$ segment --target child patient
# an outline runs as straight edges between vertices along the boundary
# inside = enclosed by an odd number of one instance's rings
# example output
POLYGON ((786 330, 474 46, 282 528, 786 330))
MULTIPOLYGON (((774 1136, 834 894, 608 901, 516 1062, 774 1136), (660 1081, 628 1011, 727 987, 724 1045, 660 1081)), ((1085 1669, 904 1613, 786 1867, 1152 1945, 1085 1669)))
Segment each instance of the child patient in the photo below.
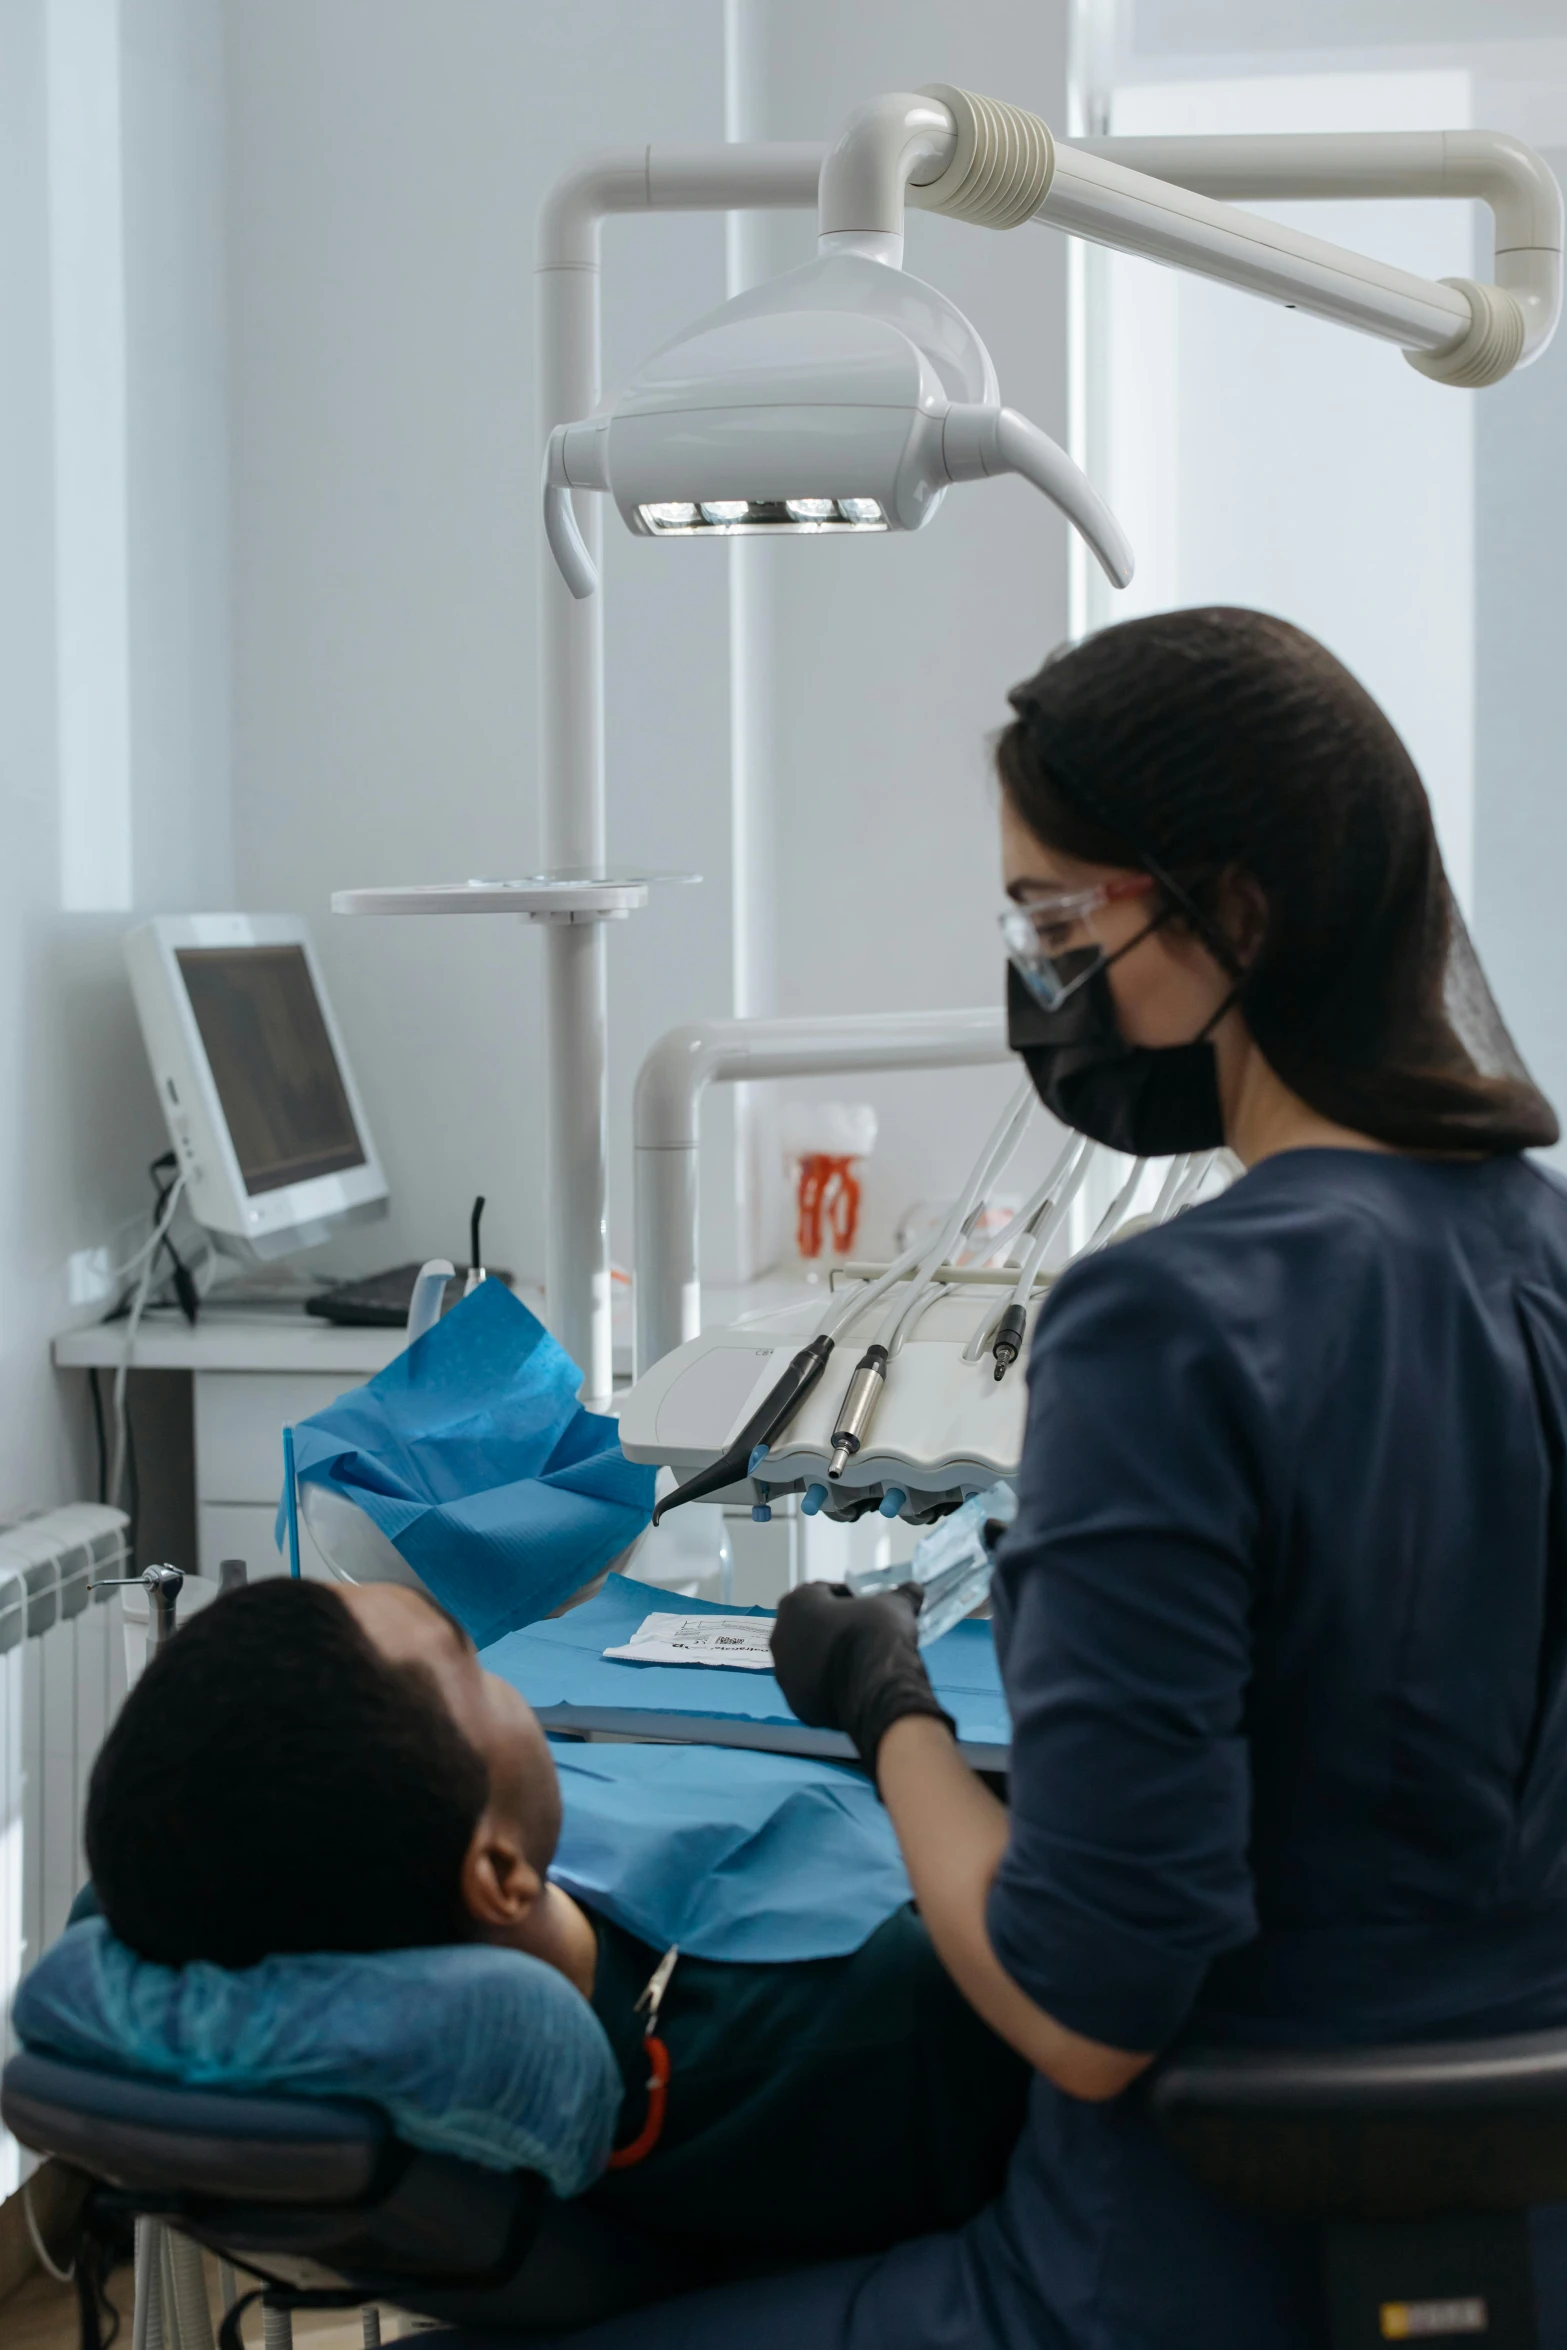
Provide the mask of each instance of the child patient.
MULTIPOLYGON (((648 2064, 636 2002, 662 1955, 549 1880, 562 1815, 554 1762, 535 1715, 514 1688, 483 1669, 470 1639, 417 1592, 390 1584, 343 1588, 277 1579, 229 1594, 198 1614, 148 1667, 111 1730, 93 1775, 85 1834, 94 1888, 112 1934, 139 1956, 174 1969, 201 1959, 235 1971, 281 1953, 382 1951, 476 1941, 509 1947, 549 1963, 595 2008, 625 2084, 618 2144, 636 2142, 647 2118, 648 2064)), ((997 2191, 1023 2116, 1028 2069, 981 2024, 948 1981, 912 1908, 901 1910, 851 1956, 772 1966, 678 1960, 659 2017, 672 2069, 662 2133, 646 2158, 602 2177, 587 2200, 627 2225, 741 2256, 859 2253, 966 2220, 997 2191)))

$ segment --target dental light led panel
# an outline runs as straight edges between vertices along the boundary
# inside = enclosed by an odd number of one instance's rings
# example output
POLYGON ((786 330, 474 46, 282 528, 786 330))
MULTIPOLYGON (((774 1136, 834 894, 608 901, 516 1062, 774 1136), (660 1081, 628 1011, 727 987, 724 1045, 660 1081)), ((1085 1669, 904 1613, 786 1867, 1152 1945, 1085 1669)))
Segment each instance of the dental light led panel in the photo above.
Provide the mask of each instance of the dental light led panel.
POLYGON ((632 532, 647 536, 862 535, 921 529, 936 513, 950 484, 1013 473, 1031 482, 1068 517, 1118 588, 1132 578, 1133 554, 1123 531, 1080 469, 1041 429, 1001 403, 994 364, 970 322, 937 290, 883 260, 836 250, 732 300, 700 320, 647 361, 607 412, 554 429, 544 463, 544 517, 550 546, 566 584, 579 599, 594 593, 598 577, 571 510, 572 490, 608 491, 632 532))

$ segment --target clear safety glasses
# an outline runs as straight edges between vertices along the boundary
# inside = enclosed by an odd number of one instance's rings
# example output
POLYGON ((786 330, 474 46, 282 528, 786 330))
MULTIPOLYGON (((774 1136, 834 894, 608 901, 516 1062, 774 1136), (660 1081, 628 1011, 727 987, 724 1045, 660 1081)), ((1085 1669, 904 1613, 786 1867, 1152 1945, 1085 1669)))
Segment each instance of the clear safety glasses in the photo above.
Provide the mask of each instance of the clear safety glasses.
POLYGON ((1109 960, 1109 950, 1095 931, 1094 915, 1106 906, 1129 897, 1145 895, 1155 887, 1151 875, 1134 874, 1083 890, 1040 892, 1006 907, 998 919, 1009 960, 1044 1009, 1051 1012, 1083 986, 1109 960))

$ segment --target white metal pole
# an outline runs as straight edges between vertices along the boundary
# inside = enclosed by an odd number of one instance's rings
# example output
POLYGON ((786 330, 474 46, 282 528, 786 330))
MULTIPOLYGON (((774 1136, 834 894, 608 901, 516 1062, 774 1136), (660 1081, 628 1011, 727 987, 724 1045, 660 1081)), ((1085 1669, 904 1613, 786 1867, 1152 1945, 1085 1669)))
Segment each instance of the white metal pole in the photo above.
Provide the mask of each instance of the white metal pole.
MULTIPOLYGON (((612 1385, 607 1209, 607 967, 602 923, 564 921, 547 925, 544 936, 546 1309, 554 1334, 583 1372, 586 1397, 606 1399, 612 1385)), ((539 566, 539 703, 541 837, 544 870, 603 872, 605 859, 601 597, 573 599, 544 547, 539 566)), ((540 428, 592 412, 600 378, 596 218, 584 251, 539 269, 537 301, 540 428)), ((583 500, 577 517, 590 551, 597 559, 601 535, 599 499, 583 500)))
MULTIPOLYGON (((600 393, 600 226, 604 216, 618 211, 815 205, 821 146, 763 146, 611 151, 568 173, 551 191, 540 213, 537 248, 537 436, 541 453, 555 425, 590 416, 600 393)), ((546 1308, 552 1331, 584 1373, 584 1397, 601 1402, 612 1393, 612 1363, 608 1217, 607 965, 603 923, 592 920, 550 924, 545 937, 546 1308)), ((541 540, 539 567, 539 718, 542 851, 546 870, 603 871, 606 853, 603 699, 602 595, 574 600, 541 540)), ((595 560, 599 554, 600 500, 590 497, 578 505, 578 525, 595 560)))
POLYGON ((638 1075, 634 1113, 637 1263, 637 1375, 700 1329, 698 1148, 701 1097, 709 1084, 836 1072, 964 1066, 1003 1062, 1010 1057, 1004 1012, 998 1007, 927 1013, 834 1015, 757 1020, 714 1020, 668 1031, 651 1049, 638 1075))

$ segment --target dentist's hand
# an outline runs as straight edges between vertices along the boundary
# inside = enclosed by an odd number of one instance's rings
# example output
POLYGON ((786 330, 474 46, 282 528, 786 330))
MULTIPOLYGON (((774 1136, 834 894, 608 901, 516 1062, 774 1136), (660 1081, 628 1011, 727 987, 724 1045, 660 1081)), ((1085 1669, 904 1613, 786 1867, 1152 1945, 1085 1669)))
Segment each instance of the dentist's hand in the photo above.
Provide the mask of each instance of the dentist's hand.
POLYGON ((923 1595, 913 1583, 892 1592, 856 1598, 841 1584, 807 1583, 786 1594, 778 1607, 771 1643, 775 1674, 794 1713, 806 1725, 847 1733, 874 1778, 880 1740, 895 1722, 913 1714, 935 1718, 955 1736, 957 1727, 935 1696, 919 1652, 915 1624, 923 1595))

